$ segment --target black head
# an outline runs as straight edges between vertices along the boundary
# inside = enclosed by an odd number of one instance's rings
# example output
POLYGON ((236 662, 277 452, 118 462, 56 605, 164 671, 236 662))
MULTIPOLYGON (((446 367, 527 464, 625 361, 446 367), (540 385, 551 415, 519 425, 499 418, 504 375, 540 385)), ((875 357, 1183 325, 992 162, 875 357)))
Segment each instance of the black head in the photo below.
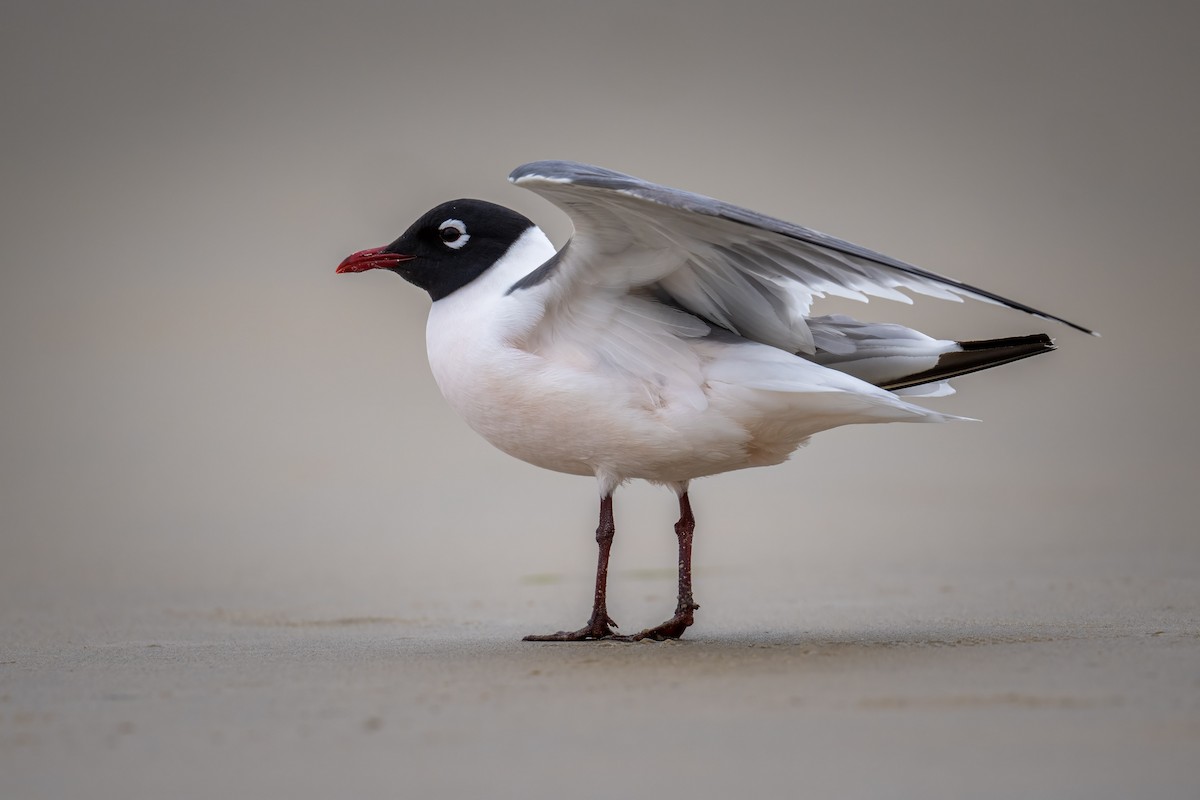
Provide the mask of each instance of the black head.
POLYGON ((414 222, 402 236, 387 246, 361 251, 346 258, 337 269, 338 273, 364 271, 381 268, 391 270, 428 293, 436 301, 465 286, 497 262, 533 223, 526 217, 505 207, 481 200, 461 199, 439 205, 414 222))

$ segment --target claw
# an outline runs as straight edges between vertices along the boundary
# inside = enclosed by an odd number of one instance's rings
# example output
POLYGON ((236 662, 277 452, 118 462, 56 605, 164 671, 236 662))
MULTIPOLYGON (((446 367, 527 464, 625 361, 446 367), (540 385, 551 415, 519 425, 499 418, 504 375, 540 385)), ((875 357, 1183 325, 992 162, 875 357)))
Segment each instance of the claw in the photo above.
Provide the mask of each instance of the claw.
POLYGON ((523 637, 523 641, 547 641, 552 642, 575 641, 588 641, 617 639, 621 638, 611 629, 619 626, 605 614, 604 622, 599 623, 594 620, 590 621, 588 625, 576 631, 560 631, 553 634, 535 635, 528 635, 523 637))

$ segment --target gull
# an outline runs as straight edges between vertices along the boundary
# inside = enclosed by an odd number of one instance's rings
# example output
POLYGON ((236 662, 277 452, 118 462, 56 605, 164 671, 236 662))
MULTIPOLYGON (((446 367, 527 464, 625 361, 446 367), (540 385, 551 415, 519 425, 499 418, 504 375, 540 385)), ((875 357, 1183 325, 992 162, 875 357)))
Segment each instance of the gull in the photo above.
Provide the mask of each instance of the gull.
POLYGON ((467 424, 497 448, 528 463, 559 472, 596 478, 600 500, 597 568, 591 618, 579 629, 525 637, 528 641, 676 640, 695 622, 691 561, 695 523, 688 492, 691 480, 734 470, 779 464, 817 432, 849 424, 962 420, 913 404, 905 397, 949 394, 948 379, 1051 351, 1055 344, 1045 333, 979 341, 939 340, 904 326, 810 313, 814 299, 833 296, 865 301, 871 296, 911 304, 906 292, 954 301, 969 298, 1008 307, 1094 335, 1082 325, 819 232, 716 200, 587 164, 565 161, 541 161, 519 166, 508 178, 517 186, 532 190, 568 214, 575 232, 560 251, 530 219, 503 206, 468 198, 442 203, 424 214, 391 244, 353 253, 336 268, 339 274, 385 268, 428 292, 432 300, 426 331, 429 367, 444 397, 467 424), (613 492, 634 478, 670 488, 678 498, 678 593, 675 614, 662 624, 621 636, 606 609, 607 571, 614 535, 613 492))

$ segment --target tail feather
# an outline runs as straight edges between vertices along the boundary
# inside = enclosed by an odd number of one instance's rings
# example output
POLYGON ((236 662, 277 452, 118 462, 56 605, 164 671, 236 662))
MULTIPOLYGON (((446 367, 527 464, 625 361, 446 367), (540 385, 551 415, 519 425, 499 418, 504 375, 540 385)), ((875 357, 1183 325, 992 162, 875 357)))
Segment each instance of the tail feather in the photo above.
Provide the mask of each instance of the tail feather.
POLYGON ((937 364, 932 368, 897 378, 878 384, 881 388, 892 391, 940 381, 1006 364, 1054 350, 1056 346, 1046 333, 1023 336, 974 341, 957 342, 962 349, 940 354, 937 364))

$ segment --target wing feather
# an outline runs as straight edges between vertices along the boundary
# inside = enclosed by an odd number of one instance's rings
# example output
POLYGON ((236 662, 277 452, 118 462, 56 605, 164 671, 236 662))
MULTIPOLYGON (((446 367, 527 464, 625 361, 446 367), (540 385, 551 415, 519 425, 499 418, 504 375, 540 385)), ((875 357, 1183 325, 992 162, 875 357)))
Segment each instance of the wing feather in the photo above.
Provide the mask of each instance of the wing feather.
POLYGON ((518 167, 509 180, 544 197, 570 215, 576 232, 553 268, 540 278, 562 283, 562 293, 583 285, 630 290, 646 286, 683 308, 744 337, 795 352, 814 353, 813 334, 805 320, 814 297, 832 295, 862 300, 872 296, 911 304, 906 292, 959 301, 964 297, 999 304, 1094 334, 1081 325, 960 281, 933 273, 828 235, 697 194, 664 187, 613 171, 574 162, 544 160, 518 167))

